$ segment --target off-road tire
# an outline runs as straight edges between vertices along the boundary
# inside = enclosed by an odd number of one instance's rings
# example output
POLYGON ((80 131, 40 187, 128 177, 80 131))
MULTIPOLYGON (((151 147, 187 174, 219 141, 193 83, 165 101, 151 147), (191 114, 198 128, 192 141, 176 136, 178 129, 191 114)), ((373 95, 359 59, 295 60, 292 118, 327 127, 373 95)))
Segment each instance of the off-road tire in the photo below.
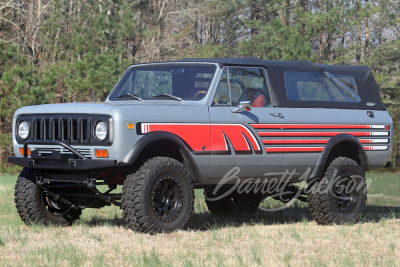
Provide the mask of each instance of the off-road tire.
POLYGON ((233 215, 237 214, 246 215, 250 215, 254 214, 258 210, 261 200, 261 198, 256 194, 252 193, 239 195, 234 193, 227 196, 221 199, 215 200, 213 198, 217 198, 226 192, 226 190, 221 189, 215 194, 213 194, 214 189, 204 189, 205 202, 211 214, 220 215, 233 215))
POLYGON ((134 230, 145 233, 150 233, 171 232, 185 227, 193 211, 194 203, 194 187, 186 169, 180 162, 174 159, 166 157, 157 157, 147 160, 140 169, 135 173, 128 175, 123 184, 121 202, 121 208, 128 227, 134 230), (166 186, 172 186, 172 189, 165 189, 165 191, 175 190, 173 195, 167 196, 164 200, 175 198, 174 206, 168 212, 172 213, 168 215, 161 213, 159 208, 161 204, 160 196, 158 188, 167 183, 172 183, 166 186), (156 201, 157 197, 159 201, 156 201))
POLYGON ((35 179, 32 170, 28 168, 24 168, 18 177, 15 187, 14 199, 17 211, 22 221, 27 225, 31 225, 35 223, 50 225, 60 225, 64 226, 71 225, 74 221, 78 219, 82 212, 80 209, 73 209, 65 208, 61 210, 57 210, 53 208, 49 208, 46 203, 45 196, 41 189, 34 183, 35 179))
POLYGON ((323 179, 314 182, 310 188, 307 198, 310 212, 314 220, 320 225, 343 224, 355 223, 358 222, 365 208, 367 197, 367 187, 365 181, 363 169, 353 160, 345 157, 338 157, 329 165, 325 172, 323 179), (343 194, 339 192, 345 192, 343 194))

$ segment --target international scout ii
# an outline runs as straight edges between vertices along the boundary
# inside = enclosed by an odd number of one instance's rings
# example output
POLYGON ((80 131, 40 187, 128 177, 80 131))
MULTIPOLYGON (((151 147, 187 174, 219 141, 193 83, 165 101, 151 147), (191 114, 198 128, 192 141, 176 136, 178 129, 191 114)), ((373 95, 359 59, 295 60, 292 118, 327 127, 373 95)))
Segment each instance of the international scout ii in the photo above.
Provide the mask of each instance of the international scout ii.
POLYGON ((84 208, 100 208, 111 204, 120 206, 128 226, 142 232, 168 232, 183 228, 187 223, 193 211, 195 188, 204 188, 206 202, 211 213, 254 213, 269 193, 261 190, 239 190, 238 183, 249 181, 263 184, 274 175, 286 195, 273 197, 286 202, 293 198, 308 202, 312 217, 320 224, 345 223, 358 221, 364 209, 367 197, 364 173, 369 170, 383 167, 389 158, 392 145, 392 121, 382 101, 371 70, 364 66, 335 66, 315 64, 307 61, 271 61, 249 58, 235 59, 185 59, 177 61, 130 65, 106 100, 101 103, 80 103, 54 104, 24 107, 16 111, 13 121, 13 145, 16 156, 8 158, 10 162, 24 167, 15 185, 15 203, 21 219, 28 225, 34 222, 67 225, 78 219, 84 208), (301 190, 293 184, 306 181, 309 187, 301 190), (122 193, 114 193, 117 186, 122 186, 122 193))

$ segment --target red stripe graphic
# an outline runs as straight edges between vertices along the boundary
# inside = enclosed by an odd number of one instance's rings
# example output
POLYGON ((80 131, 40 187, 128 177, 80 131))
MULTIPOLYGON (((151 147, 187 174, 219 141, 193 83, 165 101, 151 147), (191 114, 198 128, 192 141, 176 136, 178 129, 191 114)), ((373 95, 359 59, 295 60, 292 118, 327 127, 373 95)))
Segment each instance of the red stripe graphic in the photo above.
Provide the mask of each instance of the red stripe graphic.
MULTIPOLYGON (((286 140, 281 139, 277 140, 262 140, 263 144, 325 144, 330 140, 328 139, 308 140, 286 140)), ((359 139, 359 140, 361 144, 378 143, 386 143, 390 140, 386 139, 359 139)))
MULTIPOLYGON (((290 153, 299 152, 304 152, 302 153, 309 152, 322 152, 324 148, 325 147, 266 147, 265 150, 269 153, 285 153, 292 152, 290 153)), ((366 146, 365 145, 364 150, 368 151, 379 150, 383 151, 388 149, 388 146, 366 146)))
POLYGON ((230 124, 212 124, 211 127, 211 151, 228 151, 228 146, 225 141, 225 138, 223 134, 225 134, 232 144, 235 151, 251 151, 247 141, 245 138, 246 136, 249 141, 254 151, 260 151, 261 149, 255 137, 246 127, 242 125, 230 124))
POLYGON ((324 148, 325 147, 267 147, 265 148, 266 152, 273 153, 273 152, 277 153, 292 152, 322 152, 324 148))
MULTIPOLYGON (((247 127, 241 124, 197 124, 175 123, 142 123, 141 129, 144 134, 149 132, 162 131, 169 132, 175 134, 184 140, 189 145, 192 150, 200 152, 223 151, 228 151, 228 145, 227 140, 231 142, 234 150, 238 152, 257 151, 262 151, 256 137, 247 127)), ((285 140, 284 137, 331 137, 339 134, 346 133, 355 136, 377 136, 377 139, 359 139, 362 144, 383 143, 389 142, 389 139, 380 139, 378 137, 389 136, 389 132, 378 131, 374 132, 348 132, 342 131, 316 132, 314 131, 310 132, 300 131, 302 132, 281 131, 279 132, 259 132, 260 137, 278 137, 274 140, 262 140, 263 144, 268 145, 293 145, 326 144, 330 139, 323 139, 293 140, 285 140)), ((287 147, 283 146, 268 147, 264 148, 268 153, 301 152, 323 152, 324 146, 313 147, 309 146, 287 147)), ((296 129, 291 127, 305 128, 311 125, 273 125, 274 129, 283 128, 289 126, 289 129, 296 129)), ((385 150, 389 146, 364 146, 365 151, 380 150, 385 150)), ((381 125, 346 125, 350 128, 354 126, 363 127, 368 127, 376 129, 381 129, 381 125)), ((314 127, 324 127, 333 125, 312 125, 314 127)), ((267 125, 252 125, 256 128, 261 128, 267 125)), ((346 128, 336 124, 336 128, 346 128)))
POLYGON ((197 151, 210 151, 210 142, 211 144, 210 135, 211 129, 210 124, 179 124, 157 123, 142 123, 142 133, 146 133, 158 131, 163 131, 172 133, 180 137, 190 146, 192 150, 197 151))
POLYGON ((330 140, 326 139, 320 140, 263 140, 263 144, 325 144, 330 140))
POLYGON ((377 150, 383 151, 388 149, 390 147, 386 146, 366 146, 365 145, 364 150, 368 151, 377 150))
POLYGON ((197 151, 209 152, 212 151, 228 151, 228 145, 225 140, 225 136, 229 139, 232 144, 235 151, 251 151, 248 141, 254 151, 261 151, 261 148, 255 136, 248 128, 240 124, 189 124, 181 123, 183 124, 165 123, 142 123, 142 133, 147 133, 157 131, 163 131, 175 134, 181 138, 190 146, 192 150, 197 151))
POLYGON ((290 137, 295 136, 305 137, 310 136, 334 136, 340 134, 346 133, 355 136, 372 136, 376 135, 381 136, 387 136, 389 132, 259 132, 260 137, 277 136, 282 137, 286 136, 290 137))
POLYGON ((369 143, 378 143, 376 144, 383 143, 388 143, 389 141, 389 139, 359 139, 360 143, 364 144, 369 143))
POLYGON ((250 125, 256 129, 385 129, 385 125, 321 125, 303 124, 305 125, 299 124, 252 124, 250 125))

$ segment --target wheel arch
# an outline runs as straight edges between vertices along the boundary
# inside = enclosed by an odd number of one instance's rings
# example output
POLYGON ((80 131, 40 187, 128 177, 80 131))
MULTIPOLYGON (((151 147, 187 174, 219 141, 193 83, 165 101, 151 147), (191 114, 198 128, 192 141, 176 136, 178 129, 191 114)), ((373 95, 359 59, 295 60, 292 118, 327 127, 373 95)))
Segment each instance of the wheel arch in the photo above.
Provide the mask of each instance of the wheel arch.
POLYGON ((370 163, 369 162, 368 157, 362 145, 358 139, 352 135, 344 133, 335 136, 330 139, 326 145, 319 159, 317 164, 312 173, 309 179, 318 178, 322 177, 328 165, 336 158, 341 156, 350 158, 356 161, 364 171, 369 170, 370 163))
POLYGON ((142 157, 165 156, 171 157, 183 163, 187 164, 188 171, 191 176, 195 182, 199 182, 204 181, 202 176, 194 159, 188 145, 179 137, 172 133, 159 131, 155 132, 148 133, 138 140, 138 141, 132 148, 119 164, 121 166, 126 166, 133 165, 138 159, 142 157))

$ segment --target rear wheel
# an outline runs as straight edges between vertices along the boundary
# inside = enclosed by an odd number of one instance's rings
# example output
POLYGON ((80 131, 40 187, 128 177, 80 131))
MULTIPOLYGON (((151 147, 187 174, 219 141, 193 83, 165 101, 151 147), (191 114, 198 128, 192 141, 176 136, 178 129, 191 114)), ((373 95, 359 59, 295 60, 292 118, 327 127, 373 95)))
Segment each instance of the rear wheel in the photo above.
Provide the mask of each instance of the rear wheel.
POLYGON ((25 224, 30 225, 33 223, 41 223, 47 225, 69 225, 79 218, 82 212, 80 209, 74 209, 64 206, 45 195, 42 191, 34 182, 35 181, 33 173, 30 169, 24 168, 18 177, 15 188, 15 201, 17 210, 20 217, 25 224))
POLYGON ((313 218, 317 223, 322 225, 352 223, 359 221, 366 204, 367 197, 366 193, 367 187, 365 182, 364 173, 360 166, 354 160, 344 157, 339 157, 332 161, 324 174, 324 178, 319 181, 313 183, 309 191, 308 198, 309 207, 313 218))
POLYGON ((261 201, 261 197, 257 194, 252 193, 246 193, 240 194, 235 192, 224 197, 226 190, 219 190, 214 195, 214 189, 205 189, 204 192, 205 197, 205 201, 209 210, 213 214, 245 214, 249 215, 254 214, 257 210, 261 201))
POLYGON ((174 159, 165 157, 157 157, 149 160, 135 173, 127 176, 122 189, 122 204, 123 214, 129 227, 138 231, 147 233, 160 232, 171 232, 185 227, 193 211, 194 199, 194 188, 185 168, 181 163, 174 159))

